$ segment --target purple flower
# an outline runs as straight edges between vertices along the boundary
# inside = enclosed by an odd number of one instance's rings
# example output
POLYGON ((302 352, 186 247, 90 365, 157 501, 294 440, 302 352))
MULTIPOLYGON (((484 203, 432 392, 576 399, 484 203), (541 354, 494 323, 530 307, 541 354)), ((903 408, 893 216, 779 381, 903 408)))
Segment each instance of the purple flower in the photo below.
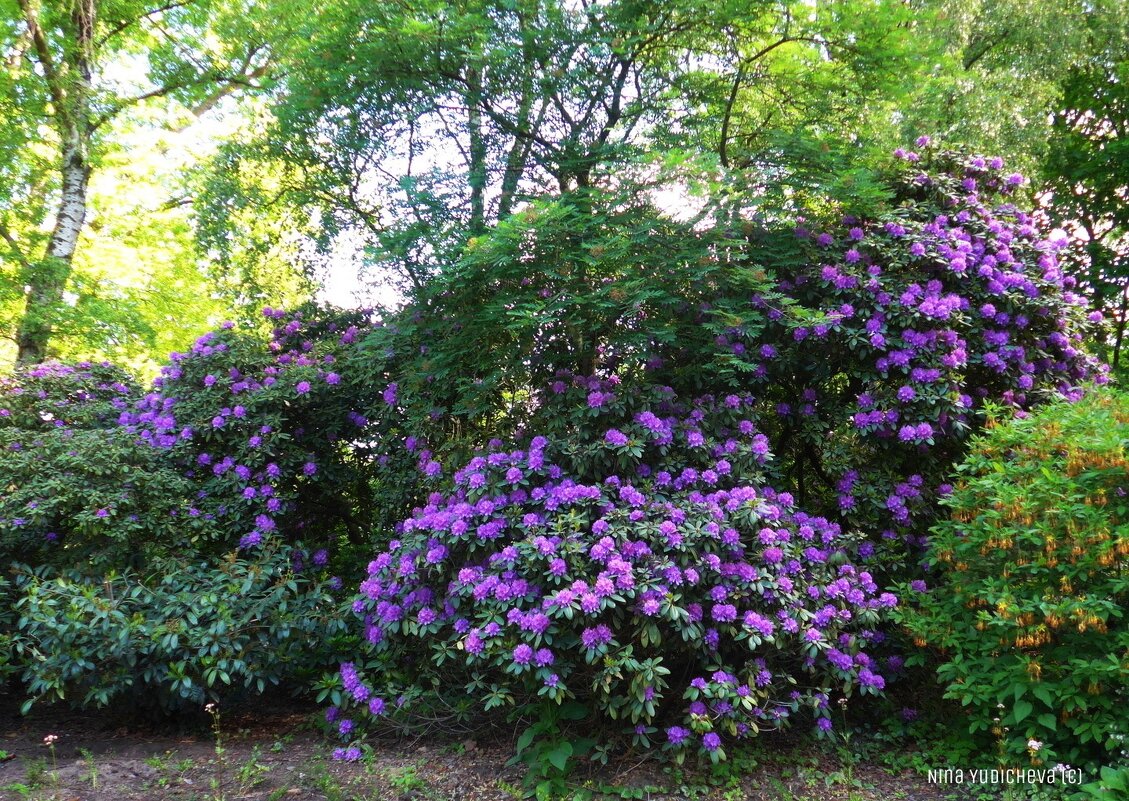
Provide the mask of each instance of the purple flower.
POLYGON ((587 404, 589 408, 600 408, 615 400, 615 394, 610 392, 592 391, 587 397, 587 404))
POLYGON ((296 384, 295 390, 297 394, 305 394, 309 392, 311 387, 309 381, 301 381, 296 384))
POLYGON ((617 429, 608 429, 605 435, 605 440, 611 445, 617 447, 622 447, 628 445, 628 437, 623 433, 617 429))
POLYGON ((771 621, 756 612, 750 611, 745 614, 743 621, 745 627, 752 629, 758 633, 763 637, 771 637, 775 630, 775 626, 771 621))
POLYGON ((735 620, 737 616, 737 610, 735 606, 731 604, 715 604, 711 611, 712 618, 719 622, 731 622, 735 620))
POLYGON ((532 661, 534 654, 532 647, 527 644, 523 643, 513 649, 513 663, 520 665, 527 665, 532 661))
POLYGON ((668 741, 671 745, 680 746, 688 739, 691 733, 688 729, 678 726, 671 726, 666 731, 668 741))
POLYGON ((702 736, 702 746, 708 751, 712 752, 718 750, 721 745, 721 740, 718 734, 714 732, 709 732, 702 736))
POLYGON ((883 677, 874 673, 869 669, 864 667, 859 670, 858 679, 860 685, 870 687, 877 690, 885 689, 885 681, 883 677))
POLYGON ((587 650, 593 650, 602 645, 609 643, 613 636, 609 627, 603 624, 593 627, 584 629, 581 635, 581 642, 587 650))

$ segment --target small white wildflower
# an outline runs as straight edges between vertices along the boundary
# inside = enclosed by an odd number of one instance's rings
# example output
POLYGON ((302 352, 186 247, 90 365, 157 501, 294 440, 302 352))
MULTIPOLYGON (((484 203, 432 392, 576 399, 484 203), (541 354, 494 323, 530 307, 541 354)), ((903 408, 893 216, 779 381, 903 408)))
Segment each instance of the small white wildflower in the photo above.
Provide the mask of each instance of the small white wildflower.
POLYGON ((1033 738, 1027 741, 1027 748, 1032 751, 1038 751, 1043 747, 1043 743, 1033 738))

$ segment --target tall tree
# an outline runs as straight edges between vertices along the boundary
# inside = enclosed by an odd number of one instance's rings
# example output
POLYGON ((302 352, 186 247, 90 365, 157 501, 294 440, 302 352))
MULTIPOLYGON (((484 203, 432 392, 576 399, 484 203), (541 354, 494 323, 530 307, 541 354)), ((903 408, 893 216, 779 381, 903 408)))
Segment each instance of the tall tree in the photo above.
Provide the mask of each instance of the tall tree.
POLYGON ((261 40, 231 36, 240 17, 237 4, 196 0, 6 0, 0 10, 0 101, 6 108, 0 123, 0 234, 3 260, 16 264, 15 291, 23 294, 23 307, 8 335, 15 340, 19 362, 39 362, 47 356, 54 328, 67 314, 66 293, 89 214, 91 177, 115 146, 122 130, 138 123, 139 115, 157 104, 181 103, 191 116, 203 114, 231 91, 254 84, 266 71, 268 51, 261 40))
MULTIPOLYGON (((773 135, 811 125, 815 134, 846 136, 847 120, 859 116, 867 101, 905 80, 912 27, 907 8, 899 3, 834 3, 623 0, 573 3, 560 0, 434 0, 409 4, 340 0, 311 14, 287 0, 276 0, 276 19, 288 44, 279 57, 286 70, 275 97, 274 118, 259 143, 234 145, 222 165, 229 175, 232 158, 276 166, 247 171, 253 181, 241 200, 304 205, 317 210, 329 232, 349 232, 373 261, 396 272, 408 286, 418 288, 436 266, 458 256, 469 239, 478 236, 530 199, 550 195, 584 203, 594 188, 629 184, 644 192, 655 181, 657 152, 700 160, 703 176, 731 166, 745 168, 774 143, 773 135), (267 192, 254 183, 263 172, 281 180, 267 192)), ((231 183, 220 178, 212 209, 233 209, 231 183)))
POLYGON ((1079 229, 1074 252, 1076 271, 1093 304, 1110 318, 1112 326, 1109 360, 1116 367, 1121 360, 1129 311, 1129 54, 1123 53, 1120 61, 1096 58, 1091 65, 1074 70, 1064 83, 1062 103, 1054 116, 1045 173, 1050 191, 1049 204, 1057 218, 1068 220, 1079 229))
POLYGON ((905 127, 914 133, 927 133, 1007 157, 1014 166, 1030 171, 1038 169, 1047 155, 1047 146, 1051 133, 1051 115, 1058 109, 1064 83, 1075 69, 1088 68, 1096 54, 1105 53, 1129 37, 1129 3, 1125 0, 1062 0, 1053 3, 1042 0, 914 0, 921 12, 919 36, 939 42, 942 51, 931 58, 930 71, 910 95, 910 101, 899 109, 905 127))

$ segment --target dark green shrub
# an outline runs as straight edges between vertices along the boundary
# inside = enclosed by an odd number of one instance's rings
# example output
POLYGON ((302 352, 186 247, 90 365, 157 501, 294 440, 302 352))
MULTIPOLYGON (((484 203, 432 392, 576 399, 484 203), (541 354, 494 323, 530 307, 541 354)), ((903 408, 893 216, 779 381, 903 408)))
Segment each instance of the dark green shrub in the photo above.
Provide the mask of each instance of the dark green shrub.
POLYGON ((41 700, 67 700, 78 706, 134 705, 151 711, 190 707, 240 691, 262 692, 266 686, 321 669, 343 625, 326 582, 312 574, 293 570, 295 554, 290 548, 269 546, 247 560, 233 554, 217 562, 159 560, 145 574, 129 571, 101 576, 76 570, 19 567, 15 575, 14 605, 20 621, 8 645, 20 664, 29 697, 24 709, 41 700))

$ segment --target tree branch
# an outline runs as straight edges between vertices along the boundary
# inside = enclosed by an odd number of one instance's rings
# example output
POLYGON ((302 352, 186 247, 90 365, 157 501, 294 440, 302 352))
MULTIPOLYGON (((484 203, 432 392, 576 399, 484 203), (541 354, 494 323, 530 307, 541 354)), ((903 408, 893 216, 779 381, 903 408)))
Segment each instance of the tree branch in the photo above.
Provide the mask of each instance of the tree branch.
POLYGON ((32 266, 11 232, 5 224, 0 221, 0 237, 6 242, 18 261, 25 270, 30 270, 32 266))
POLYGON ((971 55, 966 55, 962 60, 962 65, 965 70, 970 70, 973 66, 993 49, 1008 38, 1011 34, 1011 29, 1006 29, 994 37, 989 37, 983 41, 978 51, 971 55))
POLYGON ((28 0, 17 0, 23 13, 39 61, 43 69, 46 82, 58 115, 63 124, 69 124, 66 106, 66 96, 60 81, 57 69, 50 51, 46 36, 39 24, 37 11, 28 0))
MULTIPOLYGON (((180 90, 211 84, 215 84, 221 87, 200 103, 189 110, 192 115, 198 119, 217 105, 221 100, 242 88, 256 89, 262 88, 253 82, 267 73, 269 69, 269 65, 263 65, 248 72, 235 76, 227 76, 220 74, 211 74, 184 81, 174 82, 145 93, 121 100, 111 108, 102 113, 94 122, 93 130, 109 121, 128 108, 151 99, 163 97, 180 90)), ((183 130, 186 126, 182 126, 173 131, 183 130)))
POLYGON ((196 0, 176 0, 122 21, 113 27, 97 40, 95 46, 100 47, 110 39, 126 30, 132 26, 164 12, 193 4, 196 0))

